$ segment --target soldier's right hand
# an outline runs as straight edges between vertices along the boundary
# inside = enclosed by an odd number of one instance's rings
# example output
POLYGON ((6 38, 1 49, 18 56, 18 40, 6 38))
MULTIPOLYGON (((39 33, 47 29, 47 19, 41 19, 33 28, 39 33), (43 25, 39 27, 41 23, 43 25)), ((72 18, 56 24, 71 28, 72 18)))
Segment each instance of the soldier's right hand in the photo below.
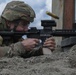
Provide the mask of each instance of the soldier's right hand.
POLYGON ((27 51, 29 51, 33 49, 37 44, 38 46, 39 40, 34 38, 29 38, 27 39, 26 39, 21 42, 23 46, 24 46, 27 51))

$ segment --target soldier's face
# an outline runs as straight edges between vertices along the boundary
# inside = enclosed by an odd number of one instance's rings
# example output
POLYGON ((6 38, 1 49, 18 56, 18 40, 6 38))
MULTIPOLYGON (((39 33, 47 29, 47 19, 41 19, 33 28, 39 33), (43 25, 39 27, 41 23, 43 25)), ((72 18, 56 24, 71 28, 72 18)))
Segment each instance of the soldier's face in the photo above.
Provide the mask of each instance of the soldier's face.
POLYGON ((21 20, 16 28, 17 31, 27 31, 28 30, 29 22, 22 20, 21 20))
MULTIPOLYGON (((27 31, 28 30, 29 22, 28 22, 24 20, 20 20, 18 23, 18 24, 15 29, 17 31, 27 31)), ((16 24, 14 23, 16 22, 9 22, 8 25, 11 31, 12 30, 13 30, 16 24)))

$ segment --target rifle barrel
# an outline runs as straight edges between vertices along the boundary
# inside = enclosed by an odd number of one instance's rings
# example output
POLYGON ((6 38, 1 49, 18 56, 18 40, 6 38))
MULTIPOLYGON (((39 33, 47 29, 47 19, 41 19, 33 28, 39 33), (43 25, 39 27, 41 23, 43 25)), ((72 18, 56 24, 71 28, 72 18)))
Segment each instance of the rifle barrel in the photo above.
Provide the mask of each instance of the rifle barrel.
POLYGON ((76 36, 76 30, 53 30, 52 33, 53 36, 76 36))

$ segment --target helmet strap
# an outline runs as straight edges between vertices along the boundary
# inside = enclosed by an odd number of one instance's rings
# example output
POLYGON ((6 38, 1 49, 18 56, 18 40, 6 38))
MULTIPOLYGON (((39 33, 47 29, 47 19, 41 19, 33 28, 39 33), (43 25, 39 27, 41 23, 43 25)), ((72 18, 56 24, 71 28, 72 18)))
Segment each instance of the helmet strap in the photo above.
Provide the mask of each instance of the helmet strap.
POLYGON ((18 26, 20 21, 18 20, 16 21, 14 21, 14 27, 12 31, 16 31, 17 26, 18 26))
POLYGON ((6 23, 6 20, 3 18, 1 18, 2 26, 2 30, 8 30, 6 23))

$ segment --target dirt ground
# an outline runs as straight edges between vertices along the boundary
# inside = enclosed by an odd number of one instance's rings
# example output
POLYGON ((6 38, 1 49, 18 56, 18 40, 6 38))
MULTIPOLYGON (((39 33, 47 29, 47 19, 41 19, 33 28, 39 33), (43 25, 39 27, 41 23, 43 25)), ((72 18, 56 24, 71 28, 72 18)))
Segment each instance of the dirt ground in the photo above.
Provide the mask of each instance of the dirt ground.
POLYGON ((54 51, 53 54, 49 55, 48 54, 46 55, 37 56, 28 58, 25 59, 20 57, 6 58, 7 57, 0 58, 0 75, 76 75, 76 46, 73 47, 73 48, 68 51, 64 52, 58 51, 54 51))

